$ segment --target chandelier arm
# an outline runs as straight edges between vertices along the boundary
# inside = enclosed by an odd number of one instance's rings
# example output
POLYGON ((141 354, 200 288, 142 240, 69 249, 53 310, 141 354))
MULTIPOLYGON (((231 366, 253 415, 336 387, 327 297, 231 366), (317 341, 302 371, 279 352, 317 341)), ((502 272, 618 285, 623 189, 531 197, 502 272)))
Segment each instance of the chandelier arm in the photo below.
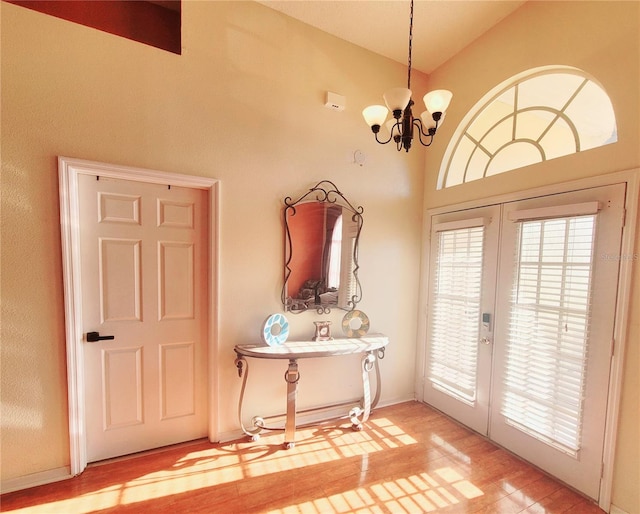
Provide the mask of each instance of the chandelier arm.
POLYGON ((414 126, 418 128, 421 135, 433 137, 436 133, 439 123, 438 119, 435 122, 435 127, 431 127, 426 129, 426 131, 425 132, 424 126, 421 120, 416 118, 413 121, 414 126))
MULTIPOLYGON (((434 137, 436 129, 430 129, 427 134, 423 130, 423 125, 419 119, 413 119, 413 123, 416 128, 418 128, 418 132, 419 140, 422 145, 426 147, 430 146, 433 142, 434 137), (429 139, 427 143, 424 142, 422 136, 424 135, 426 138, 428 135, 429 139)), ((437 128, 437 121, 436 126, 437 128)))
POLYGON ((396 144, 396 148, 399 152, 401 150, 403 145, 402 140, 402 117, 397 117, 395 124, 391 127, 390 132, 390 137, 396 144))
POLYGON ((433 135, 435 135, 439 125, 441 117, 440 113, 436 113, 438 117, 434 118, 435 122, 435 127, 433 127, 432 131, 430 128, 429 133, 429 134, 433 133, 433 135))
POLYGON ((392 139, 392 136, 391 136, 385 141, 381 141, 378 137, 378 133, 374 133, 376 141, 380 144, 385 144, 389 143, 392 139))

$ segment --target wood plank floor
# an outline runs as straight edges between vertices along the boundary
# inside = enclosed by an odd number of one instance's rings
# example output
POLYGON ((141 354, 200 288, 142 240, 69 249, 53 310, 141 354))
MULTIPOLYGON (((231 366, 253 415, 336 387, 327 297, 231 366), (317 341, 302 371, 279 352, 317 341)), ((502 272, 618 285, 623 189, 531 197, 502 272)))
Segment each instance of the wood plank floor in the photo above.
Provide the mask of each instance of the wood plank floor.
POLYGON ((49 514, 54 512, 67 514, 123 512, 168 513, 277 513, 403 513, 407 512, 466 513, 603 513, 593 503, 537 470, 423 404, 410 402, 375 410, 362 432, 353 432, 345 419, 298 430, 295 448, 287 450, 282 449, 283 432, 270 432, 255 443, 245 439, 224 444, 213 445, 203 441, 124 459, 92 465, 81 475, 70 480, 4 495, 0 498, 2 512, 49 514))

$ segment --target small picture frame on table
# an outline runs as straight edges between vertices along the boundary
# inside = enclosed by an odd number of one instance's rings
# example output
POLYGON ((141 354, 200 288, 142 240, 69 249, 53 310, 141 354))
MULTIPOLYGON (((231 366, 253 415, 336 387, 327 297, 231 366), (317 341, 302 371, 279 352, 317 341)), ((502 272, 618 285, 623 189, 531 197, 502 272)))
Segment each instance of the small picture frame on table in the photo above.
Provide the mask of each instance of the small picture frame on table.
POLYGON ((328 341, 334 339, 331 335, 331 328, 330 330, 331 321, 318 321, 314 322, 315 328, 315 334, 312 340, 315 341, 328 341))

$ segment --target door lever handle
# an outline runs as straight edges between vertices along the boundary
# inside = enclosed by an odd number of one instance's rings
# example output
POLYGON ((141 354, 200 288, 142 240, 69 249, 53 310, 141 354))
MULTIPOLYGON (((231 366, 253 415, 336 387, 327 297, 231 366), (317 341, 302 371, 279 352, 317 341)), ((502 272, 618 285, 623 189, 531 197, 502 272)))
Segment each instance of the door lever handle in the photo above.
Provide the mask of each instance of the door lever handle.
POLYGON ((100 337, 99 332, 87 332, 86 337, 87 342, 96 342, 102 340, 113 340, 115 337, 111 335, 109 336, 101 336, 100 337))

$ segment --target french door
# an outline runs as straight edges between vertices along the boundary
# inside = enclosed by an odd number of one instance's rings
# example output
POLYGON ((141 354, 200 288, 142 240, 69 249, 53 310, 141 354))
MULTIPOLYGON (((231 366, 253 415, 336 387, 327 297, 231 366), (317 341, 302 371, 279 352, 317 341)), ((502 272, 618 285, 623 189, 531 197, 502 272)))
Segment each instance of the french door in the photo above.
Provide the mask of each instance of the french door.
POLYGON ((429 294, 428 344, 424 396, 425 401, 485 436, 488 429, 492 356, 492 316, 494 310, 501 206, 489 206, 433 216, 430 240, 430 254, 431 272, 429 294))
POLYGON ((595 499, 599 493, 608 384, 618 277, 618 270, 626 186, 619 184, 432 216, 431 227, 426 358, 424 388, 425 401, 595 499))

